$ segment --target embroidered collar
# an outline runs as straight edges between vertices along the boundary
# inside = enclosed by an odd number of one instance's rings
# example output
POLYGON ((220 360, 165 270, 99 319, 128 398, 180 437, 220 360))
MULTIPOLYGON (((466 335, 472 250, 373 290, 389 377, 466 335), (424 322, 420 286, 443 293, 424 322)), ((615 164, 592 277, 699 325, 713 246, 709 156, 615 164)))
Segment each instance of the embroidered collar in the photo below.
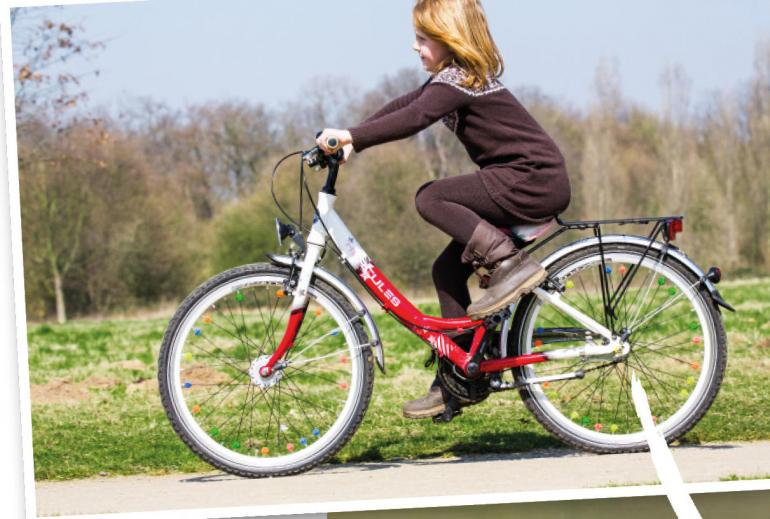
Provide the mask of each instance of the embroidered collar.
POLYGON ((473 89, 463 86, 462 81, 467 78, 467 73, 461 68, 455 64, 451 64, 432 76, 431 82, 443 83, 448 84, 469 95, 475 96, 479 96, 495 92, 506 88, 495 78, 489 76, 487 84, 484 87, 473 89))

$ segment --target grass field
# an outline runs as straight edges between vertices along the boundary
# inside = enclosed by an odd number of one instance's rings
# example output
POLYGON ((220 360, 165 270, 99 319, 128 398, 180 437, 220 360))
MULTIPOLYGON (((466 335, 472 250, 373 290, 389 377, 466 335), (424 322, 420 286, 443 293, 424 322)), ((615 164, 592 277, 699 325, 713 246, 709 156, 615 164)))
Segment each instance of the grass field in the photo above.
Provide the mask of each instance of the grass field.
MULTIPOLYGON (((157 357, 167 318, 70 322, 66 325, 38 324, 28 329, 35 471, 37 479, 65 479, 104 475, 211 470, 210 466, 198 460, 175 435, 160 404, 156 380, 157 357)), ((387 374, 376 373, 373 398, 360 430, 332 462, 376 461, 524 451, 538 447, 563 447, 536 422, 514 391, 495 394, 477 406, 466 409, 463 415, 446 426, 401 418, 402 401, 422 395, 433 378, 433 368, 422 368, 429 349, 387 315, 375 315, 385 347, 387 374)), ((738 314, 723 313, 728 336, 728 368, 719 396, 703 420, 682 440, 690 443, 770 439, 770 424, 768 380, 770 373, 770 279, 755 279, 720 284, 721 295, 738 309, 738 314)), ((422 311, 438 314, 437 305, 422 305, 422 311)))

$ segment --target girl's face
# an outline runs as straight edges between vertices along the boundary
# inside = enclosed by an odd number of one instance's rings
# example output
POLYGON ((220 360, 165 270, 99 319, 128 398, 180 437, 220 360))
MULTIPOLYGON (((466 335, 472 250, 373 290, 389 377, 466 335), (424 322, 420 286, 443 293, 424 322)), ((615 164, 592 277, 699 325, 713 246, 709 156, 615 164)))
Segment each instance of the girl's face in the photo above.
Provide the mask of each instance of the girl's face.
POLYGON ((415 29, 416 40, 413 45, 413 49, 418 52, 423 66, 426 71, 435 72, 435 67, 450 55, 450 51, 448 47, 442 43, 429 38, 419 30, 415 29))

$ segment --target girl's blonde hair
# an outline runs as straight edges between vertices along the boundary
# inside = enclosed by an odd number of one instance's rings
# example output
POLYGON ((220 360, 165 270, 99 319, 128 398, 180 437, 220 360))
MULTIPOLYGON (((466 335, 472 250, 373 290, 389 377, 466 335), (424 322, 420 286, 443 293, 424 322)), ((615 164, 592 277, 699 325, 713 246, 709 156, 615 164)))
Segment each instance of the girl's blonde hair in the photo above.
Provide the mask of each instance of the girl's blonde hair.
POLYGON ((486 86, 489 77, 499 78, 504 70, 503 59, 491 36, 483 9, 479 0, 416 0, 412 15, 414 26, 431 39, 441 42, 449 48, 451 55, 437 66, 435 72, 454 62, 466 72, 467 76, 462 83, 467 88, 477 89, 486 86))

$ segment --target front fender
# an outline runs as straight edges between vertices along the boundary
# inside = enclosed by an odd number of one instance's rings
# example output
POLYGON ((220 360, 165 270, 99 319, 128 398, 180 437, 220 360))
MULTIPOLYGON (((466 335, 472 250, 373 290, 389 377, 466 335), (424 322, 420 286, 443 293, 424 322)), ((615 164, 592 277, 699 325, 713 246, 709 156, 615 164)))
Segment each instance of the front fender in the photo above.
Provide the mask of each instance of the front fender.
MULTIPOLYGON (((320 267, 316 266, 313 271, 313 275, 327 283, 337 290, 351 305, 361 317, 367 328, 369 337, 369 341, 375 351, 375 358, 378 367, 383 374, 385 373, 385 367, 384 354, 377 327, 367 308, 355 292, 343 281, 328 271, 320 267)), ((290 267, 294 261, 296 267, 302 268, 303 264, 303 259, 298 259, 294 260, 291 256, 286 255, 268 254, 267 255, 271 262, 276 265, 290 267)))
MULTIPOLYGON (((702 269, 678 248, 672 245, 654 241, 650 249, 662 252, 675 259, 702 281, 716 304, 734 312, 734 308, 725 301, 714 285, 706 276, 702 269)), ((552 264, 564 257, 580 249, 598 245, 600 240, 596 237, 589 237, 577 241, 555 251, 542 260, 541 263, 546 269, 552 264)), ((646 247, 651 242, 648 238, 630 235, 606 235, 601 238, 602 244, 631 244, 646 247)))

